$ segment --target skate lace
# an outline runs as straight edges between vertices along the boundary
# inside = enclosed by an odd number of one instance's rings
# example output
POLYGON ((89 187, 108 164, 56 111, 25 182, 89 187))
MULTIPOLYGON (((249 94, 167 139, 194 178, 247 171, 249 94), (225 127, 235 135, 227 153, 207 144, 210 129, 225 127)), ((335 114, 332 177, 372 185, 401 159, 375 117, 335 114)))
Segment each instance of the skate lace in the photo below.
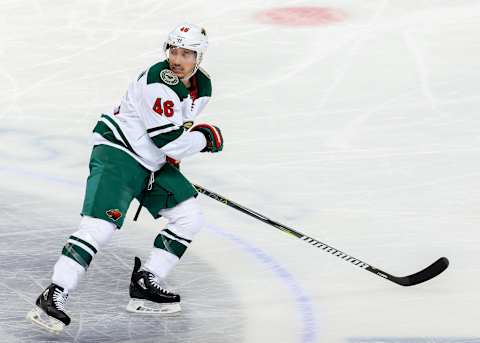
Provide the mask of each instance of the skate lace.
POLYGON ((58 289, 55 289, 53 296, 53 301, 55 305, 55 306, 58 310, 63 311, 65 310, 65 306, 68 296, 68 294, 58 289))
POLYGON ((159 279, 153 274, 149 273, 148 276, 151 285, 152 285, 158 290, 162 293, 168 295, 172 295, 172 293, 165 289, 161 287, 159 279))

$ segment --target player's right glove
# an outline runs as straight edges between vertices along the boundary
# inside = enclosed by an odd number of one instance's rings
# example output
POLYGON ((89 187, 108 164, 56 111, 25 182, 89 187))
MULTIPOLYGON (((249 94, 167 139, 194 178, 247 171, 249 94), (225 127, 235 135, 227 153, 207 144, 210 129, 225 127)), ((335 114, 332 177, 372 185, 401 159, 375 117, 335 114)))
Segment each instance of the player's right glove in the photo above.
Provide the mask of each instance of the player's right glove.
POLYGON ((209 124, 204 123, 200 124, 195 124, 189 131, 197 131, 202 133, 205 136, 207 143, 206 147, 200 152, 210 152, 214 153, 219 152, 223 149, 223 138, 221 132, 219 128, 209 124))

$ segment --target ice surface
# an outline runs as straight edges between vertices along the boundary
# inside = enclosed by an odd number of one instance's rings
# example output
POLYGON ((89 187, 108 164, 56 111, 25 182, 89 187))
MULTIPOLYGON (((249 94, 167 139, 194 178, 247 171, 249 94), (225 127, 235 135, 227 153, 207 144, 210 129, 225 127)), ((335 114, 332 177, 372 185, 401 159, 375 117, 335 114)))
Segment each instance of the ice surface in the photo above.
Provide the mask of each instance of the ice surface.
MULTIPOLYGON (((132 239, 125 241, 125 236, 119 234, 111 245, 104 249, 90 269, 86 278, 67 305, 74 319, 62 339, 55 341, 101 342, 154 342, 161 336, 163 342, 235 342, 242 341, 244 321, 244 314, 232 289, 229 280, 225 280, 197 255, 188 255, 167 285, 179 290, 185 299, 183 314, 166 316, 160 320, 146 316, 133 316, 124 310, 128 300, 129 275, 133 267, 133 257, 140 253, 137 249, 139 242, 132 239), (227 337, 220 336, 221 332, 230 332, 227 337)), ((52 338, 23 320, 25 310, 38 295, 38 290, 50 282, 47 266, 51 266, 59 252, 59 244, 68 237, 77 220, 66 219, 63 214, 76 211, 73 207, 63 207, 57 204, 52 208, 53 201, 47 204, 31 199, 25 201, 28 195, 9 192, 13 205, 2 201, 2 211, 5 215, 1 225, 0 248, 3 252, 1 277, 2 295, 0 304, 3 309, 0 319, 4 332, 22 342, 50 342, 52 338)))
POLYGON ((390 1, 386 0, 301 2, 285 1, 187 1, 176 3, 150 1, 5 1, 0 2, 0 232, 0 341, 11 342, 329 342, 442 342, 480 342, 479 317, 480 176, 479 56, 480 4, 476 1, 390 1), (123 311, 128 299, 128 282, 135 254, 145 259, 163 221, 156 222, 144 212, 137 223, 131 221, 133 206, 123 228, 97 257, 86 278, 67 305, 73 321, 62 335, 53 338, 23 320, 39 292, 48 284, 52 267, 67 236, 77 229, 89 154, 88 138, 100 112, 110 110, 124 93, 128 82, 145 67, 162 58, 161 46, 168 30, 185 19, 206 26, 211 43, 203 65, 212 76, 215 94, 201 119, 221 126, 226 142, 222 154, 196 156, 183 162, 184 173, 193 181, 395 275, 412 274, 443 255, 451 259, 451 267, 438 278, 411 288, 402 288, 341 261, 208 198, 200 200, 209 223, 167 282, 185 298, 181 314, 166 318, 138 317, 123 311), (333 24, 314 26, 277 26, 259 22, 257 14, 271 8, 318 6, 342 11, 346 19, 333 24))

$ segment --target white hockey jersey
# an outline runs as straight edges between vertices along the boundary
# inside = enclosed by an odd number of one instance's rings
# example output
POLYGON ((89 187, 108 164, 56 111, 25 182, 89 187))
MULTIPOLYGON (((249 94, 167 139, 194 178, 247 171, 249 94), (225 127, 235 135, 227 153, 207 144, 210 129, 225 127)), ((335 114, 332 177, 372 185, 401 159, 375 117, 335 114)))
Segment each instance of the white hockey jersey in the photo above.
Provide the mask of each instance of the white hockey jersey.
POLYGON ((183 125, 187 122, 193 122, 197 116, 205 107, 211 96, 211 82, 207 73, 199 68, 191 80, 192 87, 188 89, 169 68, 168 61, 164 60, 150 67, 139 75, 137 79, 131 82, 125 95, 122 99, 120 105, 115 108, 112 113, 103 114, 94 129, 93 138, 93 145, 104 144, 109 145, 122 150, 129 154, 150 171, 155 171, 160 169, 166 161, 166 156, 179 160, 201 151, 206 146, 206 138, 199 132, 192 132, 186 131, 183 125))

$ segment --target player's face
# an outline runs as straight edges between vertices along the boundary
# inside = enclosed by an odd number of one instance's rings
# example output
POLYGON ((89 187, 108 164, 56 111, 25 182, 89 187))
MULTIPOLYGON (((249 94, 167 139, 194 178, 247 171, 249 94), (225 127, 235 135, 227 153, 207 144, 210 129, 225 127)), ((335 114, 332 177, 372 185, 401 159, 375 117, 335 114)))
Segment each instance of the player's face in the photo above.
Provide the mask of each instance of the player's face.
POLYGON ((190 75, 193 71, 195 67, 196 61, 196 54, 194 51, 182 48, 172 47, 169 50, 168 60, 169 59, 170 68, 180 79, 190 75))

